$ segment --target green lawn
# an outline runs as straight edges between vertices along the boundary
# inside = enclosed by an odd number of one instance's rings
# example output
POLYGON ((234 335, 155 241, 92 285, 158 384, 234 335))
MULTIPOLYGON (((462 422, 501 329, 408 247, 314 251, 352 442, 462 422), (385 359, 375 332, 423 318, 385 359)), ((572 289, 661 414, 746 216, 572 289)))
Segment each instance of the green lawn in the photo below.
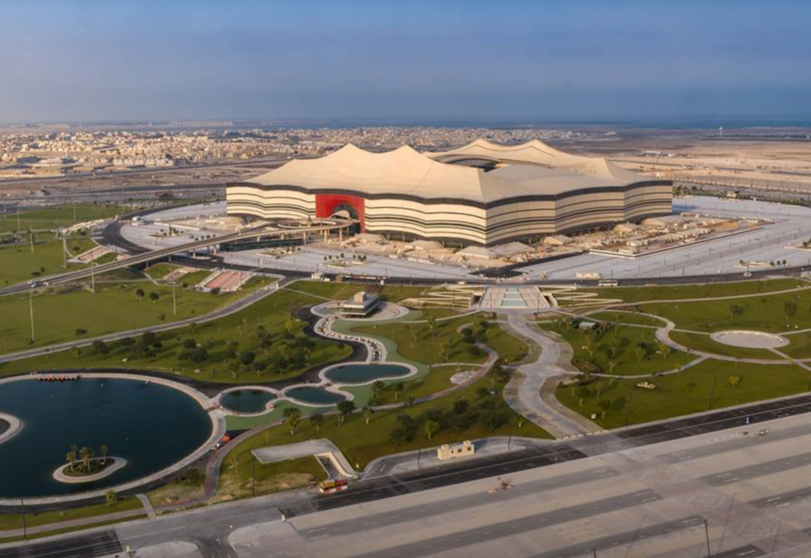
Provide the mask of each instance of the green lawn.
POLYGON ((124 283, 104 283, 105 278, 99 278, 96 287, 96 294, 79 288, 66 291, 40 293, 33 298, 36 343, 29 345, 30 333, 29 300, 28 295, 12 295, 0 298, 0 313, 4 318, 0 327, 0 354, 19 351, 31 347, 38 347, 142 327, 204 315, 267 283, 268 279, 260 278, 253 279, 241 292, 214 295, 180 287, 176 287, 177 315, 173 315, 172 288, 167 285, 155 285, 147 281, 124 283), (136 293, 141 289, 145 295, 140 301, 136 293), (157 301, 150 300, 151 293, 156 293, 159 297, 157 301))
POLYGON ((573 362, 577 367, 585 372, 601 373, 619 375, 645 375, 679 368, 695 358, 689 354, 677 351, 667 351, 664 345, 655 340, 655 329, 621 325, 607 327, 603 330, 588 332, 571 327, 568 322, 538 324, 544 329, 557 333, 572 346, 574 357, 573 362), (666 359, 662 351, 667 352, 666 359), (610 365, 614 362, 613 371, 610 365))
POLYGON ((661 320, 638 313, 634 312, 612 311, 604 311, 588 315, 583 318, 588 319, 592 318, 601 320, 605 322, 616 322, 626 324, 640 325, 657 327, 662 327, 666 324, 661 320))
POLYGON ((786 337, 789 341, 789 345, 778 348, 779 351, 794 358, 807 358, 811 357, 811 333, 797 333, 786 337))
POLYGON ((56 206, 20 212, 19 227, 16 214, 12 214, 0 219, 0 232, 23 230, 28 232, 29 228, 36 230, 60 228, 78 223, 114 217, 131 211, 123 206, 115 205, 93 204, 76 204, 74 214, 74 205, 56 206))
POLYGON ((478 390, 491 386, 490 380, 485 378, 459 391, 432 401, 405 408, 374 413, 368 426, 360 412, 351 415, 343 426, 339 426, 337 416, 328 416, 319 433, 305 418, 293 436, 286 426, 276 427, 250 437, 232 451, 228 458, 237 461, 251 449, 272 445, 279 445, 316 438, 328 438, 340 448, 352 464, 363 468, 370 460, 383 455, 416 449, 422 446, 435 446, 445 443, 453 443, 485 437, 509 434, 513 422, 512 433, 517 436, 549 438, 549 434, 530 422, 524 421, 520 429, 515 422, 518 417, 501 397, 503 385, 493 384, 496 395, 480 395, 478 390), (408 415, 414 422, 412 439, 394 442, 389 438, 392 431, 402 428, 397 415, 408 415), (425 421, 432 416, 441 424, 441 428, 429 442, 423 430, 425 421), (468 407, 464 413, 454 413, 454 403, 461 400, 467 401, 468 407), (485 424, 485 420, 496 418, 497 425, 491 431, 485 424), (464 418, 454 419, 454 414, 464 418))
MULTIPOLYGON (((108 507, 104 504, 97 504, 81 507, 35 513, 28 511, 25 518, 27 527, 33 527, 66 521, 96 517, 102 520, 104 515, 142 508, 140 501, 134 497, 122 497, 115 505, 108 507)), ((0 538, 3 531, 22 529, 22 515, 18 513, 8 514, 0 514, 0 538)))
MULTIPOLYGON (((11 285, 32 279, 40 275, 47 275, 59 273, 66 271, 63 267, 63 246, 61 240, 56 240, 48 232, 35 235, 36 240, 33 254, 29 244, 21 244, 10 246, 0 246, 0 283, 5 286, 11 285)), ((88 238, 79 236, 73 236, 68 239, 68 249, 73 255, 77 255, 95 246, 94 242, 88 238)), ((75 264, 69 264, 68 269, 81 269, 85 265, 75 264)))
POLYGON ((737 347, 714 341, 710 336, 706 334, 675 331, 671 331, 670 336, 672 340, 680 344, 696 350, 721 355, 740 358, 753 358, 775 360, 781 360, 780 356, 769 350, 743 347, 737 347))
POLYGON ((244 309, 225 318, 193 326, 188 326, 156 335, 158 347, 140 352, 136 350, 141 344, 141 338, 136 339, 136 346, 128 347, 119 341, 111 344, 112 351, 106 355, 96 354, 89 348, 78 354, 74 351, 66 351, 0 365, 0 375, 35 370, 82 367, 128 367, 178 372, 200 380, 228 383, 243 383, 264 382, 294 377, 314 366, 335 361, 347 357, 351 349, 338 343, 318 338, 314 339, 306 338, 302 332, 305 324, 293 318, 292 313, 297 307, 316 304, 321 300, 308 295, 283 289, 244 309), (185 351, 184 342, 190 339, 206 350, 207 357, 203 362, 197 363, 179 358, 185 351), (229 359, 229 341, 238 342, 237 350, 241 360, 242 353, 253 353, 255 361, 262 363, 264 367, 258 371, 236 359, 229 359), (261 348, 259 324, 268 332, 269 345, 261 348))
POLYGON ((804 290, 796 292, 778 295, 757 295, 739 299, 727 300, 710 300, 686 303, 652 303, 643 305, 643 311, 665 317, 673 321, 681 329, 706 332, 712 332, 729 329, 749 329, 770 332, 780 332, 798 328, 811 328, 811 290, 804 290))
POLYGON ((801 285, 808 285, 796 279, 773 279, 771 280, 758 280, 724 283, 711 283, 696 285, 636 287, 612 287, 596 289, 585 289, 577 292, 595 292, 602 298, 617 298, 630 303, 655 300, 667 300, 747 295, 785 290, 801 285))
POLYGON ((470 366, 439 366, 431 369, 425 376, 412 380, 403 380, 403 391, 397 392, 393 387, 399 382, 391 382, 375 397, 370 400, 369 404, 375 406, 405 401, 408 397, 420 398, 455 386, 449 379, 457 372, 476 369, 470 366))
POLYGON ((406 359, 427 365, 449 362, 482 363, 486 360, 486 353, 478 350, 474 344, 466 342, 464 336, 456 330, 464 324, 488 324, 479 338, 499 354, 500 358, 505 362, 514 362, 522 360, 527 355, 528 347, 524 342, 508 334, 495 323, 488 323, 482 315, 470 315, 451 320, 436 321, 433 328, 428 324, 401 322, 375 325, 353 326, 352 331, 363 334, 388 338, 396 345, 396 352, 406 359))
POLYGON ((660 377, 648 380, 657 387, 653 391, 637 387, 635 380, 618 380, 596 379, 587 386, 588 394, 583 394, 578 387, 559 387, 556 394, 559 401, 573 410, 587 417, 597 413, 596 423, 605 428, 616 428, 624 425, 627 419, 629 424, 636 424, 709 410, 712 398, 712 409, 738 405, 808 391, 811 386, 811 373, 797 366, 785 365, 761 365, 708 360, 679 374, 660 377), (603 417, 601 408, 597 404, 601 399, 611 402, 610 410, 603 417), (730 376, 738 376, 741 380, 737 387, 733 387, 729 381, 730 376))

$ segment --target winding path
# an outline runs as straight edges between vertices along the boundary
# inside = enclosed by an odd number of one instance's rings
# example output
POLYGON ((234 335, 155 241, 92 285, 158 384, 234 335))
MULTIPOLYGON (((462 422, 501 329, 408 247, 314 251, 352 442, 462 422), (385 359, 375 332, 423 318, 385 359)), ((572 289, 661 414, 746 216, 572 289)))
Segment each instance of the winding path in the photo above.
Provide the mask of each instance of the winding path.
POLYGON ((549 335, 544 334, 528 326, 525 314, 509 313, 507 326, 517 335, 540 347, 540 354, 536 361, 518 366, 518 373, 514 375, 505 389, 504 398, 513 409, 550 433, 557 438, 582 435, 602 431, 600 427, 587 419, 561 405, 554 397, 554 390, 544 385, 548 382, 556 385, 559 378, 582 373, 571 365, 571 347, 549 335))

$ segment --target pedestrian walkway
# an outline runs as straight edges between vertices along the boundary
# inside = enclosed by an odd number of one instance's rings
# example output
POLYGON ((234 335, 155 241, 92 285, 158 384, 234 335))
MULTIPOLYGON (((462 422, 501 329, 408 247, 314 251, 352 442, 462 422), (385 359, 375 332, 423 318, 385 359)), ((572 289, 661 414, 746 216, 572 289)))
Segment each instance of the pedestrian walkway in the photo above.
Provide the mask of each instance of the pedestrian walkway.
POLYGON ((506 401, 515 411, 524 416, 557 438, 561 438, 602 431, 599 426, 562 406, 555 400, 554 404, 541 395, 545 383, 551 378, 580 373, 571 364, 571 348, 566 344, 529 326, 526 314, 508 313, 507 327, 520 337, 540 347, 540 355, 536 361, 519 366, 505 389, 504 396, 506 401))

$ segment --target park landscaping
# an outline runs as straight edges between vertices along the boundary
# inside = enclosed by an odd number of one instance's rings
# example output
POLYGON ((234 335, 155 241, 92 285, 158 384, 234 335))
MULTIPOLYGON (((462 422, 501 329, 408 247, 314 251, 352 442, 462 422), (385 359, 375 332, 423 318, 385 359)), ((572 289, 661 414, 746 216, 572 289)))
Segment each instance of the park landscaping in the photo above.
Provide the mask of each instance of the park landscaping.
POLYGON ((755 295, 792 289, 798 286, 806 286, 807 284, 797 279, 787 278, 785 279, 756 280, 733 282, 697 284, 672 286, 624 287, 608 287, 596 289, 586 289, 578 292, 590 292, 598 294, 600 298, 615 298, 628 303, 634 303, 648 301, 657 301, 749 295, 755 295))
MULTIPOLYGON (((674 330, 669 335, 672 340, 684 346, 698 351, 737 358, 749 358, 771 360, 781 360, 780 356, 770 350, 745 347, 740 347, 718 342, 712 339, 709 334, 678 331, 674 330)), ((783 352, 783 346, 779 350, 783 352)))
POLYGON ((5 316, 0 331, 0 354, 3 354, 131 329, 151 326, 205 315, 267 284, 269 279, 255 277, 240 292, 215 295, 195 290, 193 277, 175 287, 177 314, 173 313, 172 286, 136 280, 118 282, 105 276, 96 279, 96 293, 91 293, 88 284, 40 290, 33 298, 35 322, 35 342, 31 343, 31 328, 29 310, 29 294, 0 297, 0 315, 5 316))
MULTIPOLYGON (((117 497, 115 502, 111 504, 105 503, 95 504, 79 507, 40 512, 27 511, 25 517, 26 526, 30 528, 76 520, 95 518, 99 520, 92 525, 108 524, 104 520, 104 516, 111 514, 135 510, 140 510, 142 506, 139 500, 134 497, 117 497)), ((23 528, 23 519, 21 513, 0 514, 0 542, 10 542, 23 539, 17 536, 4 537, 3 532, 18 530, 23 528)), ((55 531, 49 531, 38 536, 48 536, 68 531, 61 530, 55 531)), ((135 517, 129 517, 121 520, 131 520, 135 517)), ((85 529, 90 526, 85 526, 74 529, 85 529)))
MULTIPOLYGON (((248 438, 231 451, 225 462, 238 463, 255 448, 284 444, 318 438, 327 438, 339 447, 352 465, 363 469, 372 459, 389 454, 492 436, 506 436, 510 434, 527 437, 550 438, 549 434, 513 411, 503 399, 502 392, 508 378, 492 372, 484 378, 458 391, 433 400, 396 409, 346 414, 342 423, 342 415, 311 415, 307 418, 297 419, 293 427, 289 421, 285 425, 269 428, 248 438)), ((246 464, 242 479, 249 470, 246 464)))
MULTIPOLYGON (((415 323, 399 322, 383 324, 356 326, 352 324, 350 331, 360 334, 390 340, 397 354, 406 360, 424 365, 444 364, 449 362, 474 363, 483 363, 487 357, 487 353, 475 345, 477 341, 484 343, 497 352, 503 362, 508 363, 520 361, 527 355, 528 347, 524 342, 510 335, 497 325, 488 321, 493 315, 475 314, 447 320, 439 320, 431 317, 425 322, 415 323), (468 324, 468 328, 459 329, 468 324)), ((390 360, 396 360, 396 355, 390 355, 390 360)))
POLYGON ((219 488, 212 502, 238 499, 287 490, 307 487, 313 482, 317 482, 327 478, 326 473, 314 456, 266 464, 259 463, 251 453, 232 451, 222 464, 219 488))
POLYGON ((566 320, 538 324, 543 328, 558 335, 571 345, 573 352, 573 364, 584 373, 605 374, 628 376, 648 375, 680 368, 695 358, 686 353, 673 350, 656 339, 654 328, 620 325, 615 322, 598 322, 592 330, 583 330, 577 327, 581 320, 566 320))
MULTIPOLYGON (((63 266, 64 261, 62 240, 51 238, 47 232, 36 236, 33 253, 29 242, 4 246, 0 245, 0 282, 6 286, 37 278, 38 277, 86 267, 82 264, 68 264, 67 270, 63 266)), ((95 243, 88 238, 80 236, 72 236, 68 239, 67 246, 72 255, 77 255, 94 247, 95 243)))
MULTIPOLYGON (((308 287, 312 283, 296 282, 294 290, 285 288, 229 316, 208 322, 186 326, 162 333, 152 333, 77 350, 56 352, 43 356, 0 364, 0 375, 39 370, 83 368, 135 368, 183 374, 199 380, 226 383, 258 383, 293 378, 312 367, 334 362, 349 355, 351 351, 348 346, 324 339, 311 337, 302 333, 307 323, 295 319, 292 314, 296 308, 321 303, 320 298, 298 291, 301 286, 308 287)), ((344 286, 336 283, 323 283, 322 292, 338 291, 344 286)), ((214 299, 213 295, 198 293, 201 297, 214 299)), ((401 288, 396 286, 393 291, 396 296, 401 288)), ((168 297, 160 296, 156 304, 168 297)), ((122 313, 119 306, 114 315, 122 313)))
POLYGON ((0 222, 0 233, 4 232, 27 231, 31 229, 36 230, 49 230, 71 226, 75 224, 114 217, 128 212, 126 207, 114 204, 69 204, 19 212, 19 222, 16 214, 4 214, 0 222))
POLYGON ((571 409, 589 418, 595 416, 594 421, 604 428, 615 428, 631 424, 637 424, 805 392, 811 388, 811 374, 797 365, 765 365, 707 360, 680 373, 645 380, 651 388, 640 386, 640 382, 594 377, 558 387, 556 394, 558 400, 571 409))

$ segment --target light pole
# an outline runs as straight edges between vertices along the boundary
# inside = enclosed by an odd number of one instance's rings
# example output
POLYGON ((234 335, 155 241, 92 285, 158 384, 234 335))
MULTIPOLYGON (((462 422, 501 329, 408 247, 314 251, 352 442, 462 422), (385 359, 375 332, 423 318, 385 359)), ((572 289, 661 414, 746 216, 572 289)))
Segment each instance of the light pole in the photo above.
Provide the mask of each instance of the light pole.
POLYGON ((22 518, 23 529, 24 539, 27 543, 27 528, 25 510, 24 503, 24 499, 25 498, 21 497, 22 518))
POLYGON ((35 342, 35 331, 34 320, 33 297, 33 293, 34 289, 32 285, 32 287, 29 291, 29 305, 30 315, 31 335, 31 339, 32 343, 35 342))

